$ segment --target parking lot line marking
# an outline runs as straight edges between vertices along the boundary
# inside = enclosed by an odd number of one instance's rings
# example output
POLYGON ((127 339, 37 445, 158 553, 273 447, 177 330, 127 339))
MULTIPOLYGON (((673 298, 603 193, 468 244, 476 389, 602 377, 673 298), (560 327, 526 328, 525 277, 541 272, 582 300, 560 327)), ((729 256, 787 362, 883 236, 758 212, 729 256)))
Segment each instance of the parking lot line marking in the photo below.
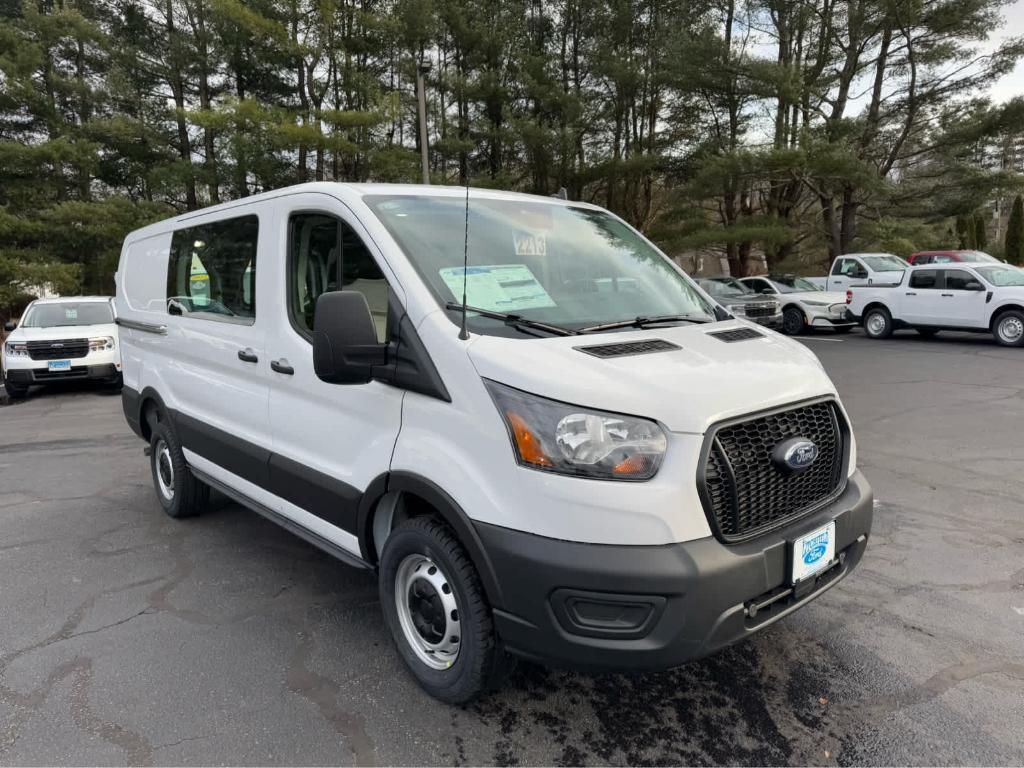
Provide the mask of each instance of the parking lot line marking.
POLYGON ((805 337, 797 340, 802 341, 812 341, 835 342, 842 342, 846 339, 833 338, 817 337, 805 337))

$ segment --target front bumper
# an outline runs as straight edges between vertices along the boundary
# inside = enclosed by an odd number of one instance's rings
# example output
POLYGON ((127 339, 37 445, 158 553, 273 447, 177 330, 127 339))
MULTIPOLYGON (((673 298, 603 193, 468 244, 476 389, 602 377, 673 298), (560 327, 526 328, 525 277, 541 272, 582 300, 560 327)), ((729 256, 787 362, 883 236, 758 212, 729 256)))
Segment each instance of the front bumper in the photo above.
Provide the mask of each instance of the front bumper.
POLYGON ((50 371, 45 367, 28 368, 28 367, 8 369, 5 373, 5 379, 13 384, 26 386, 34 384, 45 384, 63 381, 84 379, 110 381, 115 381, 121 372, 113 362, 93 365, 72 365, 70 369, 59 371, 50 371))
POLYGON ((474 523, 502 592, 503 605, 494 611, 498 632, 509 651, 528 658, 573 667, 627 669, 666 669, 708 654, 743 639, 806 604, 850 574, 865 551, 872 520, 873 495, 864 477, 857 471, 838 500, 792 524, 745 543, 726 546, 713 537, 676 544, 656 546, 595 545, 557 540, 481 523, 474 523), (788 584, 790 541, 834 520, 836 524, 836 560, 833 566, 794 590, 788 584))

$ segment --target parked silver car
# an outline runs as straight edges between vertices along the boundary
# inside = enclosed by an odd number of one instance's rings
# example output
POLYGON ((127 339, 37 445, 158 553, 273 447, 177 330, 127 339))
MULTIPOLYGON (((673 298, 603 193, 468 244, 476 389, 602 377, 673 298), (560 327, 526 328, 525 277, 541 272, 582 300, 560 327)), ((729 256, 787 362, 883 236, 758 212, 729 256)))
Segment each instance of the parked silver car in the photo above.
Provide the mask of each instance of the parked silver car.
POLYGON ((735 278, 728 276, 716 276, 697 280, 699 285, 719 303, 735 316, 775 329, 781 328, 783 324, 783 316, 780 303, 776 299, 767 298, 757 293, 735 278))

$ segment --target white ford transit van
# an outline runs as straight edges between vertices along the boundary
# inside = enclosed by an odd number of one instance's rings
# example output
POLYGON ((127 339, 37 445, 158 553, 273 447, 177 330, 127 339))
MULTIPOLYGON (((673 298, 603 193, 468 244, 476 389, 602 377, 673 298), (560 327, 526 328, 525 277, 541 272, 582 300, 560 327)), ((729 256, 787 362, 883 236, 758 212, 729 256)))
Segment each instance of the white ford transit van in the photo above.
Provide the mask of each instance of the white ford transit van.
POLYGON ((408 667, 425 689, 444 702, 465 702, 496 682, 506 652, 555 664, 624 669, 664 669, 747 637, 816 597, 850 573, 864 552, 872 518, 871 490, 857 469, 854 437, 833 385, 812 353, 796 342, 728 315, 646 239, 616 217, 593 205, 493 191, 435 187, 317 183, 293 187, 177 217, 129 234, 121 254, 116 302, 124 368, 123 411, 133 430, 148 442, 156 495, 167 514, 178 518, 201 512, 211 486, 351 564, 376 570, 385 620, 408 667))

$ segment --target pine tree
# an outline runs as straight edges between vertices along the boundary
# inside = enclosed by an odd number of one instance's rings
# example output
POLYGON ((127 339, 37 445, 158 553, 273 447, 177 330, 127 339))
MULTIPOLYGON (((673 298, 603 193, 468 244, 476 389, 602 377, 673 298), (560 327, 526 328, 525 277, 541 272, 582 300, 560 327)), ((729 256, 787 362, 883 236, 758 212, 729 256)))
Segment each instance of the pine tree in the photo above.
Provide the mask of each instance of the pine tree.
POLYGON ((1017 265, 1024 265, 1024 198, 1019 194, 1014 200, 1008 221, 1005 242, 1005 257, 1009 263, 1017 265))
POLYGON ((973 220, 974 230, 974 248, 984 251, 988 244, 987 238, 987 234, 985 217, 983 213, 976 213, 973 220))

